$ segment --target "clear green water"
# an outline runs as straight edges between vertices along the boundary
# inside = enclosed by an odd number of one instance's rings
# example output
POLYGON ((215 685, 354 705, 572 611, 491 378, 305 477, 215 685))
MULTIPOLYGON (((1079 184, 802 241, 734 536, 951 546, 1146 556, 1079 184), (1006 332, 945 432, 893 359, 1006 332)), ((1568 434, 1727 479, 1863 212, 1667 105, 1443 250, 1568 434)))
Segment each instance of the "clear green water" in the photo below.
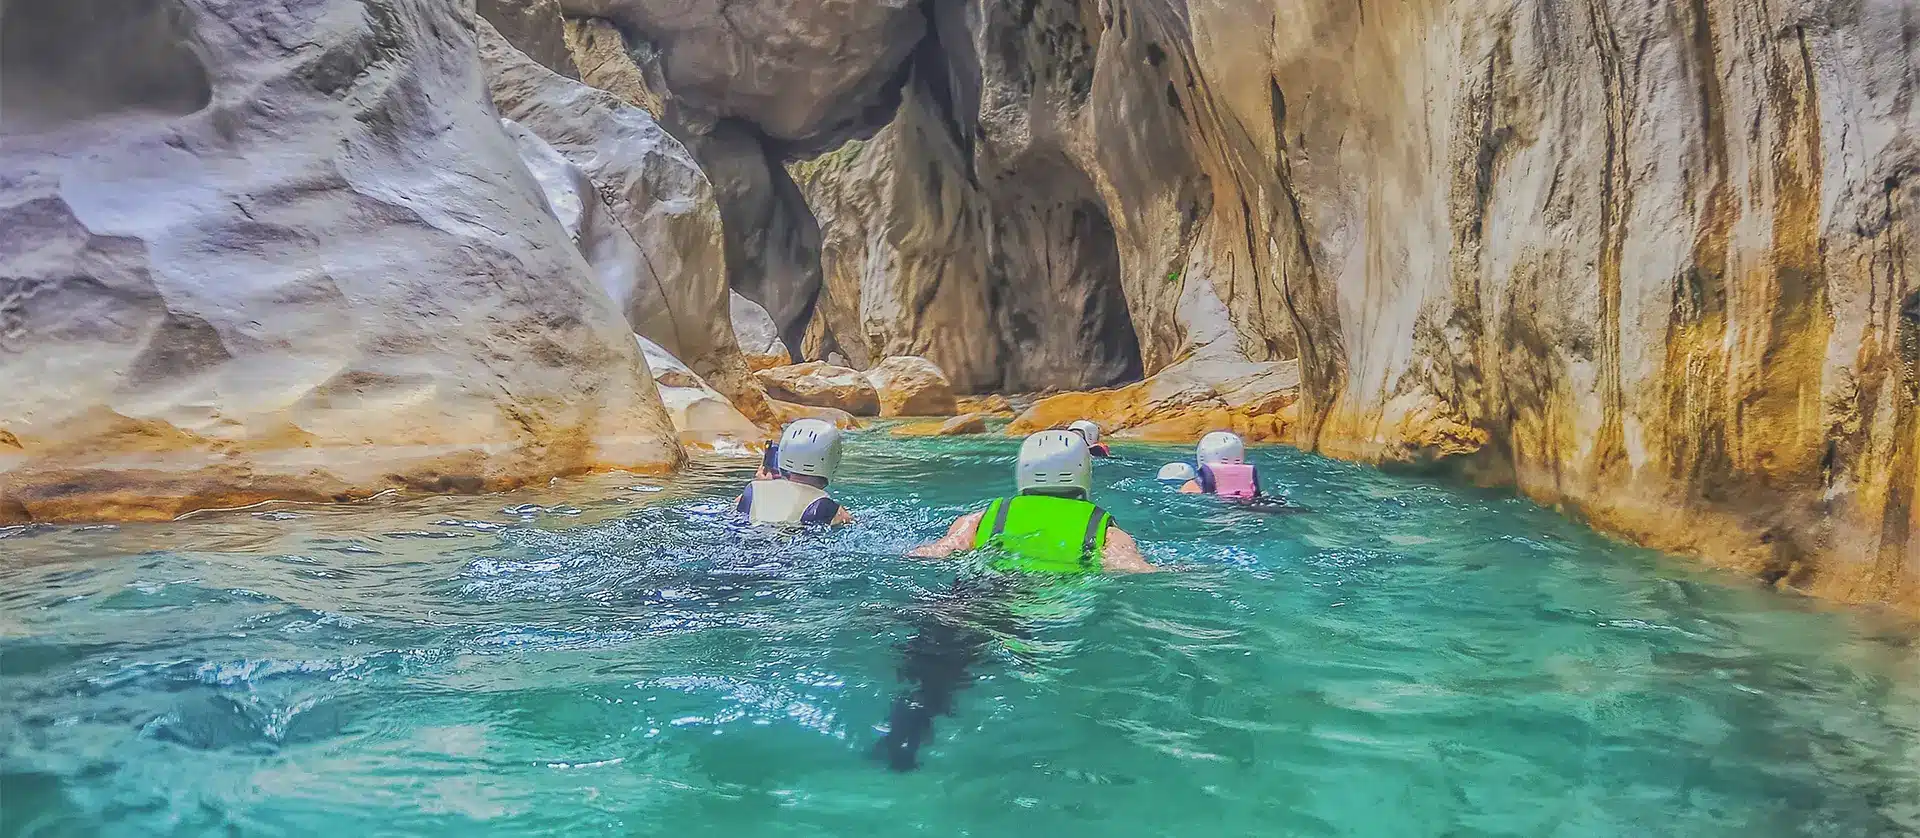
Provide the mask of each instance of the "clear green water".
POLYGON ((1874 836, 1920 832, 1920 673, 1907 629, 1805 603, 1607 542, 1521 501, 1269 449, 1256 454, 1267 480, 1318 512, 1285 518, 1252 515, 1169 494, 1149 477, 1175 450, 1120 446, 1130 461, 1097 468, 1102 500, 1158 559, 1197 569, 937 606, 958 570, 898 556, 1010 480, 1011 440, 908 442, 866 436, 855 443, 840 490, 864 523, 832 536, 796 539, 734 529, 726 510, 746 464, 710 463, 671 483, 602 478, 520 495, 230 513, 169 525, 0 531, 0 835, 46 835, 1242 836, 1874 836), (901 646, 936 614, 1026 636, 989 645, 915 773, 892 774, 868 757, 900 684, 901 646))

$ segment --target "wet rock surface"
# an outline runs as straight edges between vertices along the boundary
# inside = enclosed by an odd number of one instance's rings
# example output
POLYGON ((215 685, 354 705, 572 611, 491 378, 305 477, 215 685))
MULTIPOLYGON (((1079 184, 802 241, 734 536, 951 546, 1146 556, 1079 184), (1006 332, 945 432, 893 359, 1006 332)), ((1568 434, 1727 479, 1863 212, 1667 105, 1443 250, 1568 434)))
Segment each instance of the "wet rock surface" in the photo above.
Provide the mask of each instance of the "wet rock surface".
POLYGON ((987 417, 981 414, 969 413, 941 421, 933 421, 912 423, 895 427, 891 432, 897 436, 912 437, 983 435, 988 431, 987 417))
POLYGON ((1044 429, 1061 428, 1082 418, 1095 421, 1112 436, 1163 442, 1194 442, 1208 432, 1223 430, 1236 432, 1250 442, 1290 442, 1297 418, 1300 383, 1298 363, 1215 360, 1180 363, 1149 380, 1121 388, 1100 391, 1059 393, 1036 400, 1006 428, 1009 435, 1023 435, 1044 429))

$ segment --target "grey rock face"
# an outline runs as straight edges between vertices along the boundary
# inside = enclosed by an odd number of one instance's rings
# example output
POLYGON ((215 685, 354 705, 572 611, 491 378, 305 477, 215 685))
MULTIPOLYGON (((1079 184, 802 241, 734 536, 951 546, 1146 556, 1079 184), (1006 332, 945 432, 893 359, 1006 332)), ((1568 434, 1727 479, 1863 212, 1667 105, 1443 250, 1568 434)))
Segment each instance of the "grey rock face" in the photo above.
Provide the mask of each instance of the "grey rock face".
POLYGON ((698 159, 714 185, 726 232, 726 250, 731 288, 766 309, 780 327, 782 339, 790 347, 799 346, 822 284, 819 256, 820 236, 817 223, 787 171, 750 132, 735 123, 725 123, 693 143, 698 159))
POLYGON ((785 0, 560 0, 570 16, 609 19, 656 58, 669 95, 680 109, 679 120, 695 133, 706 134, 717 123, 731 121, 752 125, 782 153, 829 148, 852 134, 884 124, 892 110, 903 63, 919 41, 925 26, 921 3, 914 0, 811 0, 802 4, 785 0))
POLYGON ((729 319, 726 259, 719 211, 710 185, 688 151, 662 129, 650 114, 608 93, 560 76, 531 61, 483 22, 480 27, 480 49, 496 108, 552 149, 577 175, 555 175, 546 182, 563 186, 557 204, 584 207, 572 232, 610 297, 624 310, 635 332, 660 344, 752 414, 765 415, 764 396, 748 372, 729 319))
POLYGON ((821 357, 838 350, 861 368, 894 355, 922 355, 946 371, 955 388, 968 393, 1000 388, 1007 380, 1006 344, 996 324, 987 201, 967 176, 967 163, 924 83, 910 84, 896 121, 868 142, 854 142, 828 155, 790 167, 821 227, 824 288, 807 336, 808 356, 821 357))
MULTIPOLYGON (((660 117, 662 124, 694 154, 711 185, 722 216, 729 286, 771 312, 786 345, 797 349, 820 290, 819 233, 814 219, 781 163, 783 144, 769 140, 763 128, 741 118, 715 120, 676 95, 670 88, 657 54, 638 34, 631 39, 608 22, 596 19, 575 19, 568 22, 569 40, 587 83, 616 94, 660 117), (643 66, 634 62, 634 54, 654 58, 643 66)), ((877 114, 873 125, 884 122, 886 114, 877 114)))
MULTIPOLYGON (((857 361, 897 354, 922 354, 948 371, 957 389, 967 392, 1097 387, 1140 378, 1142 361, 1123 293, 1117 240, 1092 181, 1064 155, 1082 142, 991 120, 1016 120, 1033 102, 980 115, 956 112, 933 76, 917 74, 907 87, 897 121, 868 143, 854 144, 792 168, 823 226, 826 285, 811 334, 808 353, 839 348, 857 361), (991 140, 997 136, 1022 148, 997 150, 986 144, 963 147, 956 137, 991 140)), ((965 32, 960 43, 980 43, 988 35, 965 32)), ((1014 83, 997 76, 975 82, 1014 83)))
MULTIPOLYGON (((683 457, 626 322, 597 286, 486 102, 468 18, 447 4, 401 0, 101 0, 65 5, 8 1, 1 12, 7 44, 44 38, 93 56, 100 79, 144 78, 137 101, 110 94, 45 110, 42 99, 6 97, 0 135, 0 377, 10 387, 0 413, 0 519, 170 517, 186 510, 270 498, 327 499, 400 488, 485 490, 595 467, 673 468, 683 457), (61 30, 62 12, 81 8, 102 20, 127 22, 101 45, 86 28, 61 30)), ((0 75, 11 85, 64 73, 63 57, 9 48, 0 54, 0 75)))
POLYGON ((515 48, 543 66, 568 78, 579 79, 580 72, 567 42, 559 0, 477 0, 477 12, 515 48))
POLYGON ((730 293, 730 319, 743 353, 747 357, 750 368, 757 370, 790 365, 792 361, 790 350, 781 339, 778 328, 771 316, 764 308, 736 293, 730 293))

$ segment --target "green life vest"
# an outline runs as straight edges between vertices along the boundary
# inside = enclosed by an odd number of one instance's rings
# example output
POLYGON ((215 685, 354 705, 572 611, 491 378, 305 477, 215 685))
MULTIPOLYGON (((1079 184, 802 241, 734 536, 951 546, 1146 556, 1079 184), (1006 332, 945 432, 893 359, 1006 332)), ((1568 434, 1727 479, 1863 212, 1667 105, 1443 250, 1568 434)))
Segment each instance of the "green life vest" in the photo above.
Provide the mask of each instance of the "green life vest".
POLYGON ((1022 495, 995 500, 987 509, 977 533, 974 545, 975 549, 996 547, 1009 555, 993 563, 997 570, 1058 574, 1075 574, 1099 572, 1111 516, 1092 503, 1081 500, 1042 495, 1022 495))

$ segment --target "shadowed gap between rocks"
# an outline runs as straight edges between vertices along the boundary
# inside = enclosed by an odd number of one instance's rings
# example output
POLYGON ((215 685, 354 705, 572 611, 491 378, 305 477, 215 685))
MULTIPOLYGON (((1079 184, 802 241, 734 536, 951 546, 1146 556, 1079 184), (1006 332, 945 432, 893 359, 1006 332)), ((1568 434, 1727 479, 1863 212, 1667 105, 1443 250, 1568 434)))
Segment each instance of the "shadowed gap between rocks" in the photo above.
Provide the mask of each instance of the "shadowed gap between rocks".
POLYGON ((35 133, 126 111, 179 115, 194 113, 211 103, 211 87, 205 65, 189 44, 188 12, 174 0, 0 0, 0 134, 35 133))
POLYGON ((991 297, 1007 363, 1004 386, 1009 390, 1088 389, 1136 381, 1144 377, 1141 352, 1122 286, 1120 257, 1115 231, 1088 177, 1067 162, 1047 156, 1028 160, 989 185, 996 211, 993 268, 996 278, 991 297))

